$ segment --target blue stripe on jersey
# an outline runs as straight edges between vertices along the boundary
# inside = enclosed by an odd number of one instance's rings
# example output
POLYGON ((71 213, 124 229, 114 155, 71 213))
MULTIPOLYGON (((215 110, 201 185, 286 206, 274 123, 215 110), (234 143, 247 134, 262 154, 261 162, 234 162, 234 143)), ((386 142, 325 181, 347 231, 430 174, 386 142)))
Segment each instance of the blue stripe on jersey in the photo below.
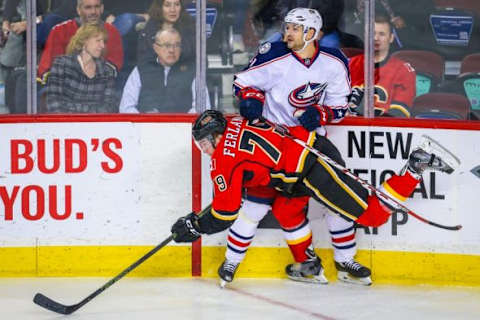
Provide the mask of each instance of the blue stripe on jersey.
POLYGON ((333 117, 332 121, 339 120, 344 118, 347 112, 348 108, 348 106, 344 106, 343 108, 331 108, 332 114, 333 112, 333 117))
POLYGON ((338 246, 334 244, 332 244, 335 248, 340 250, 345 249, 349 249, 356 246, 356 245, 355 241, 354 243, 349 245, 343 246, 338 246))
POLYGON ((352 231, 354 228, 354 226, 350 227, 346 229, 337 231, 330 231, 329 230, 330 234, 334 235, 348 232, 352 231))
POLYGON ((234 231, 235 230, 230 229, 229 232, 233 234, 234 236, 243 240, 252 240, 254 236, 250 236, 250 237, 243 236, 234 231))

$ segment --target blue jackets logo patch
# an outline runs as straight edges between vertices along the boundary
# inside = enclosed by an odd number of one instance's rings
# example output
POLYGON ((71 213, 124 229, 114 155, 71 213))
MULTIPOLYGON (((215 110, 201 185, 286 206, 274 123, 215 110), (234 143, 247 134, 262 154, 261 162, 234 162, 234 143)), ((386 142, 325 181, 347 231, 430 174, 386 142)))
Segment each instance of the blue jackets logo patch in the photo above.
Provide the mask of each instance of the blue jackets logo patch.
POLYGON ((289 95, 288 100, 291 105, 297 108, 304 108, 311 105, 318 103, 324 91, 327 86, 327 83, 320 84, 318 83, 312 83, 308 82, 308 83, 297 88, 292 91, 289 95))

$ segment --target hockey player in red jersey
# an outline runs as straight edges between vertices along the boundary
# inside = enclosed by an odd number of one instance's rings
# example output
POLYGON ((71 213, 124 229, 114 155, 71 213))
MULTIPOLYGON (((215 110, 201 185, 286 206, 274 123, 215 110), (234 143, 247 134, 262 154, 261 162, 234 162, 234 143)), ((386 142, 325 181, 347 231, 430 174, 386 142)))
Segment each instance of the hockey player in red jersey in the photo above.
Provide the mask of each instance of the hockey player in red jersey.
MULTIPOLYGON (((359 182, 320 158, 269 123, 260 121, 249 121, 239 116, 227 121, 219 111, 207 110, 198 117, 192 129, 194 140, 202 151, 211 156, 211 177, 214 187, 213 203, 198 215, 192 213, 177 220, 171 229, 175 242, 192 242, 203 234, 213 234, 227 229, 241 214, 242 193, 244 188, 261 186, 273 188, 289 198, 309 196, 329 207, 334 212, 344 219, 366 226, 376 227, 385 223, 391 215, 391 208, 374 194, 370 194, 359 182)), ((384 182, 384 192, 397 199, 403 201, 412 193, 420 180, 422 172, 426 169, 432 169, 452 174, 454 167, 448 153, 436 155, 423 148, 416 148, 410 153, 408 162, 399 175, 395 175, 384 182)), ((320 263, 293 265, 294 271, 307 276, 318 277, 321 270, 320 263)), ((224 282, 233 279, 237 267, 233 268, 220 268, 220 275, 224 282)))
MULTIPOLYGON (((351 92, 347 58, 337 49, 321 47, 317 40, 322 28, 322 19, 316 10, 305 8, 297 8, 288 12, 284 20, 283 32, 285 37, 282 42, 267 42, 260 46, 258 53, 251 61, 248 67, 235 75, 234 86, 239 101, 240 113, 250 121, 262 117, 277 124, 288 126, 291 133, 340 163, 345 164, 338 150, 326 137, 325 124, 338 122, 342 120, 347 111, 348 96, 351 92)), ((271 210, 281 227, 287 243, 292 253, 295 263, 287 266, 286 271, 288 277, 293 280, 319 283, 329 283, 323 275, 321 260, 314 253, 312 245, 312 234, 307 216, 308 197, 289 198, 271 188, 263 187, 247 188, 242 210, 245 214, 237 219, 229 230, 224 266, 232 268, 242 261, 250 243, 256 233, 258 222, 271 210), (295 270, 314 266, 313 270, 320 270, 318 277, 310 277, 295 270)), ((327 215, 325 220, 329 230, 334 251, 334 259, 339 272, 340 279, 344 280, 345 271, 349 276, 347 280, 370 284, 370 270, 354 260, 356 249, 355 230, 353 222, 344 220, 334 215, 327 215)))
MULTIPOLYGON (((390 46, 394 39, 391 26, 389 20, 382 16, 375 17, 374 53, 375 71, 374 75, 375 93, 374 111, 376 116, 410 117, 410 109, 416 94, 416 75, 415 71, 410 64, 395 57, 390 56, 390 46)), ((351 111, 355 112, 362 103, 364 92, 364 62, 365 56, 363 54, 352 57, 349 64, 351 73, 352 83, 352 94, 350 102, 351 111)))

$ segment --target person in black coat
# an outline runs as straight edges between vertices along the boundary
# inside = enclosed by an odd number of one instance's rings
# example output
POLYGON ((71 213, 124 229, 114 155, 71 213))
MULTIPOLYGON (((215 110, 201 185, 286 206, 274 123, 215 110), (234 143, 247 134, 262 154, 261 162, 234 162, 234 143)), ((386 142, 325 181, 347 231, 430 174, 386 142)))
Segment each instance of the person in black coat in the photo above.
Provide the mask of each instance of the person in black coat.
POLYGON ((137 61, 143 61, 147 57, 152 57, 152 52, 151 47, 152 47, 155 34, 161 29, 173 27, 180 32, 182 39, 183 46, 182 49, 182 60, 195 60, 195 20, 185 11, 185 4, 183 0, 154 0, 148 11, 149 19, 144 28, 139 34, 137 50, 137 61))

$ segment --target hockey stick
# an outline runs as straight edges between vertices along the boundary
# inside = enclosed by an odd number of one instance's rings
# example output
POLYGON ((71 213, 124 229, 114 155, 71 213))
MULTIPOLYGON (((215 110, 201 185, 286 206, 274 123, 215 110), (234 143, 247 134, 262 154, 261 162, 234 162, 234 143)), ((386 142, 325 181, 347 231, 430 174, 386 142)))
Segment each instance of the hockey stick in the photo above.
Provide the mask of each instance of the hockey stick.
MULTIPOLYGON (((348 169, 339 164, 335 161, 329 157, 307 144, 303 141, 292 136, 288 133, 288 129, 283 127, 279 128, 276 124, 277 129, 278 129, 288 137, 314 154, 318 157, 341 171, 345 174, 361 184, 365 188, 373 193, 396 209, 405 213, 412 216, 420 221, 433 226, 444 229, 448 230, 459 231, 462 227, 461 225, 449 226, 444 225, 434 222, 423 217, 414 212, 392 197, 378 189, 373 186, 366 181, 360 178, 353 173, 348 169)), ((270 122, 270 124, 275 125, 270 122)))
POLYGON ((110 280, 101 287, 78 303, 73 305, 65 305, 55 301, 40 293, 37 293, 34 297, 33 302, 42 307, 54 312, 66 315, 70 314, 74 312, 83 306, 105 290, 111 286, 146 260, 169 243, 174 238, 174 234, 171 234, 170 236, 139 259, 116 276, 110 280))

